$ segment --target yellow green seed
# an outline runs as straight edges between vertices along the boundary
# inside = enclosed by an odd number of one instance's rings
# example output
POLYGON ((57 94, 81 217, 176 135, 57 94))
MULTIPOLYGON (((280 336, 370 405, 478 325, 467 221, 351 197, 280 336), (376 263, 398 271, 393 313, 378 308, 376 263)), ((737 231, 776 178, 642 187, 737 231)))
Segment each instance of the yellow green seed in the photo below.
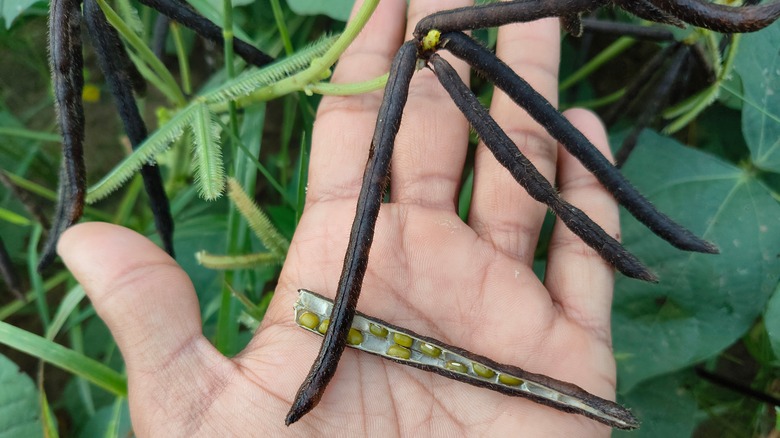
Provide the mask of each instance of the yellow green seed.
POLYGON ((498 379, 499 381, 500 382, 510 386, 518 386, 524 382, 520 379, 515 377, 503 374, 500 374, 498 379))
POLYGON ((363 341, 363 334, 358 330, 354 328, 350 328, 347 339, 348 344, 351 345, 358 345, 362 343, 363 341))
POLYGON ((476 374, 482 377, 487 378, 491 378, 495 375, 494 371, 481 364, 474 362, 472 362, 472 368, 476 374))
POLYGON ((434 358, 439 357, 441 353, 441 349, 429 343, 421 342, 419 348, 422 353, 429 356, 434 358))
POLYGON ((388 334, 388 330, 384 327, 371 323, 369 326, 369 330, 372 335, 382 338, 386 338, 388 334))
POLYGON ((395 333, 394 332, 393 337, 394 342, 400 345, 408 348, 412 346, 413 342, 413 339, 409 336, 399 333, 395 333))
POLYGON ((409 349, 404 347, 397 344, 394 344, 389 347, 387 351, 387 355, 398 358, 405 359, 409 359, 411 356, 411 352, 409 349))
POLYGON ((322 321, 317 329, 318 332, 324 335, 326 332, 329 326, 330 320, 328 319, 326 319, 322 321))
POLYGON ((444 368, 461 373, 466 373, 469 371, 468 370, 467 366, 459 362, 455 361, 447 361, 444 368))
POLYGON ((434 50, 438 45, 440 41, 441 33, 440 31, 434 29, 429 31, 427 35, 423 37, 422 44, 424 50, 434 50))
POLYGON ((300 315, 298 319, 298 323, 302 326, 312 330, 316 329, 320 322, 319 317, 315 314, 311 312, 305 312, 300 315))

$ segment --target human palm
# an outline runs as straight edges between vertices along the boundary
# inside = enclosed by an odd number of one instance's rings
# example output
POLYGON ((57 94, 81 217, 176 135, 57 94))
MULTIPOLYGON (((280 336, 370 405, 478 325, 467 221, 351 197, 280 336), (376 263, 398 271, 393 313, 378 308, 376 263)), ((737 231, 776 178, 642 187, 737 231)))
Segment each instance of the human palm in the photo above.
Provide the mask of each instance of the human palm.
MULTIPOLYGON (((319 406, 297 423, 286 429, 283 419, 319 348, 320 339, 295 326, 292 307, 300 287, 330 296, 335 293, 380 96, 323 99, 315 126, 306 207, 290 248, 275 295, 261 327, 248 347, 234 359, 225 358, 202 336, 198 304, 191 284, 176 263, 138 234, 107 224, 84 224, 63 235, 60 251, 116 338, 127 364, 133 425, 138 436, 260 436, 284 433, 312 436, 441 435, 587 436, 608 434, 608 428, 586 418, 478 388, 348 349, 319 406)), ((609 313, 613 281, 611 268, 561 225, 556 227, 550 245, 545 284, 538 281, 530 266, 546 208, 529 198, 481 145, 476 153, 474 193, 468 225, 456 215, 456 199, 469 135, 466 123, 427 70, 415 76, 394 156, 390 203, 382 205, 359 307, 362 312, 498 361, 574 383, 604 398, 614 397, 615 371, 610 346, 609 313)), ((547 178, 556 179, 563 196, 582 208, 614 235, 618 231, 616 205, 589 174, 568 155, 558 155, 556 144, 498 91, 490 111, 547 178)), ((365 31, 339 63, 333 82, 362 81, 387 71, 392 55, 404 38, 405 1, 383 1, 365 31)), ((557 21, 547 21, 502 29, 498 45, 499 55, 554 102, 559 43, 557 21)), ((606 153, 604 132, 593 116, 577 110, 567 116, 606 153)), ((462 6, 462 1, 417 0, 409 6, 409 26, 434 9, 462 6)), ((464 78, 468 69, 456 64, 464 78)))

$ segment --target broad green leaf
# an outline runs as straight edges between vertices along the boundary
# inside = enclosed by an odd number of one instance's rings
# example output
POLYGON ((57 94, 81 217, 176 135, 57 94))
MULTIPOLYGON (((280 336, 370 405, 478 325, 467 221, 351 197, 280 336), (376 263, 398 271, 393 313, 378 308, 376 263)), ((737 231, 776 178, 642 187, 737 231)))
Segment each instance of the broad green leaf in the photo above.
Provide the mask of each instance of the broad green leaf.
POLYGON ((30 377, 20 371, 16 364, 5 356, 0 355, 0 401, 0 438, 23 438, 41 436, 42 430, 39 416, 38 394, 34 383, 30 377))
POLYGON ((764 320, 767 333, 769 337, 772 348, 776 357, 780 357, 780 282, 767 305, 764 316, 764 320))
POLYGON ((29 8, 40 0, 0 0, 0 12, 4 20, 5 28, 9 29, 16 18, 22 14, 29 8))
POLYGON ((735 62, 735 68, 742 80, 744 99, 742 118, 742 132, 751 151, 753 163, 759 168, 780 173, 780 21, 773 25, 759 32, 743 35, 740 45, 740 49, 735 62))
POLYGON ((340 21, 347 21, 355 0, 288 0, 289 7, 297 14, 302 15, 314 15, 323 14, 340 21))
POLYGON ((661 376, 640 384, 629 393, 619 398, 619 402, 630 409, 641 422, 640 429, 633 431, 613 431, 612 437, 650 438, 663 437, 690 437, 697 423, 697 404, 690 388, 690 382, 695 376, 688 371, 661 376))
POLYGON ((624 168, 626 175, 661 210, 697 234, 719 246, 721 255, 696 254, 680 251, 653 235, 627 213, 622 216, 623 242, 660 277, 659 284, 650 284, 619 277, 616 284, 613 319, 615 353, 618 363, 621 392, 627 392, 644 380, 680 369, 717 354, 745 333, 760 314, 780 275, 780 260, 777 256, 780 245, 780 206, 765 186, 750 173, 710 156, 648 131, 641 135, 639 145, 624 168))
MULTIPOLYGON (((222 2, 218 0, 187 0, 187 2, 208 19, 214 23, 221 26, 224 21, 222 2)), ((233 29, 235 37, 246 41, 252 41, 252 38, 234 22, 233 25, 233 29)), ((251 3, 251 0, 239 0, 231 2, 234 7, 251 3)))

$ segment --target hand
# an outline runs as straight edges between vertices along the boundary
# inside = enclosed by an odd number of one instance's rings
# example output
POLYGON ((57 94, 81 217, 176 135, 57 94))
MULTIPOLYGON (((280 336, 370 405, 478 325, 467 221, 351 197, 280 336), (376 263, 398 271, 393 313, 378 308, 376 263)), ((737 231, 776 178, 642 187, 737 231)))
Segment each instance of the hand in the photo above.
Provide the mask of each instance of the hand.
MULTIPOLYGON (((75 226, 60 239, 60 253, 113 333, 127 364, 131 416, 138 436, 277 436, 282 433, 309 436, 502 436, 607 436, 610 429, 585 417, 563 413, 520 398, 508 397, 348 349, 318 408, 287 429, 283 419, 318 350, 321 339, 295 326, 292 307, 301 286, 331 297, 335 294, 381 93, 360 96, 322 99, 315 125, 306 208, 291 245, 274 298, 258 333, 242 354, 230 359, 219 354, 202 334, 198 301, 188 277, 171 258, 143 237, 117 226, 93 223, 75 226)), ((457 218, 456 203, 468 136, 468 126, 429 70, 416 73, 393 159, 390 203, 382 206, 359 307, 360 311, 501 362, 574 383, 603 398, 615 397, 615 369, 610 340, 610 307, 614 280, 612 268, 561 224, 557 224, 551 241, 545 282, 540 284, 530 267, 546 208, 529 197, 482 145, 477 151, 473 201, 468 225, 457 218)), ((556 181, 563 197, 581 208, 614 236, 619 231, 616 203, 581 165, 566 153, 504 95, 496 91, 490 112, 546 177, 556 181)), ((435 10, 465 5, 467 0, 413 0, 404 34, 404 0, 383 1, 362 35, 340 60, 332 81, 345 83, 369 79, 387 71, 393 54, 420 18, 435 10)), ((504 27, 498 39, 498 55, 550 100, 556 102, 559 32, 557 19, 504 27)), ((610 154, 602 126, 592 114, 579 110, 565 115, 606 154, 610 154)), ((453 63, 466 79, 469 70, 460 62, 453 63)))

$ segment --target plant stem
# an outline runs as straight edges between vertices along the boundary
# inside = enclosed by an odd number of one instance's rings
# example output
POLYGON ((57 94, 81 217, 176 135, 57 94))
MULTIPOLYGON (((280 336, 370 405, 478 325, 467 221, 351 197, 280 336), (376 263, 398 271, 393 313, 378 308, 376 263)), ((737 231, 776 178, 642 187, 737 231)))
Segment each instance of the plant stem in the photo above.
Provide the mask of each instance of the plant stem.
POLYGON ((271 4, 275 20, 280 37, 284 45, 286 55, 288 56, 292 55, 294 51, 288 30, 285 22, 283 12, 279 0, 271 0, 271 4))
POLYGON ((179 24, 171 20, 170 25, 171 32, 176 49, 176 50, 183 90, 186 95, 190 95, 192 93, 190 77, 190 72, 187 54, 184 45, 179 24))
POLYGON ((312 83, 322 80, 324 75, 362 30, 378 4, 379 0, 366 0, 354 18, 347 25, 344 31, 336 41, 322 57, 313 60, 308 68, 301 72, 269 86, 260 89, 248 96, 237 100, 237 106, 244 107, 259 101, 264 101, 304 89, 312 83))
POLYGON ((618 39, 583 66, 561 82, 559 88, 560 92, 566 90, 578 82, 584 79, 607 62, 625 51, 636 44, 637 40, 630 37, 622 37, 618 39))
POLYGON ((36 297, 36 304, 39 316, 45 329, 49 327, 51 320, 48 307, 46 300, 44 287, 42 278, 37 269, 39 261, 37 247, 43 230, 40 224, 36 224, 32 231, 28 247, 27 261, 31 285, 33 292, 36 297))
POLYGON ((308 94, 312 93, 316 94, 329 95, 344 96, 362 94, 382 89, 387 83, 388 73, 375 78, 360 82, 343 84, 337 84, 326 82, 320 82, 309 85, 303 90, 308 94))
MULTIPOLYGON (((235 279, 233 270, 225 270, 224 275, 224 280, 221 294, 216 333, 215 347, 224 354, 229 355, 236 350, 236 343, 238 332, 237 308, 234 302, 229 286, 234 284, 235 279)), ((233 31, 232 8, 231 0, 223 0, 223 30, 225 67, 228 80, 234 79, 235 75, 233 43, 233 31)), ((235 254, 238 249, 241 224, 240 217, 234 209, 230 209, 228 217, 227 242, 226 254, 235 254)), ((238 137, 238 126, 235 102, 231 99, 228 103, 229 121, 229 130, 232 137, 238 137)), ((237 152, 234 157, 237 169, 246 158, 237 152)))

